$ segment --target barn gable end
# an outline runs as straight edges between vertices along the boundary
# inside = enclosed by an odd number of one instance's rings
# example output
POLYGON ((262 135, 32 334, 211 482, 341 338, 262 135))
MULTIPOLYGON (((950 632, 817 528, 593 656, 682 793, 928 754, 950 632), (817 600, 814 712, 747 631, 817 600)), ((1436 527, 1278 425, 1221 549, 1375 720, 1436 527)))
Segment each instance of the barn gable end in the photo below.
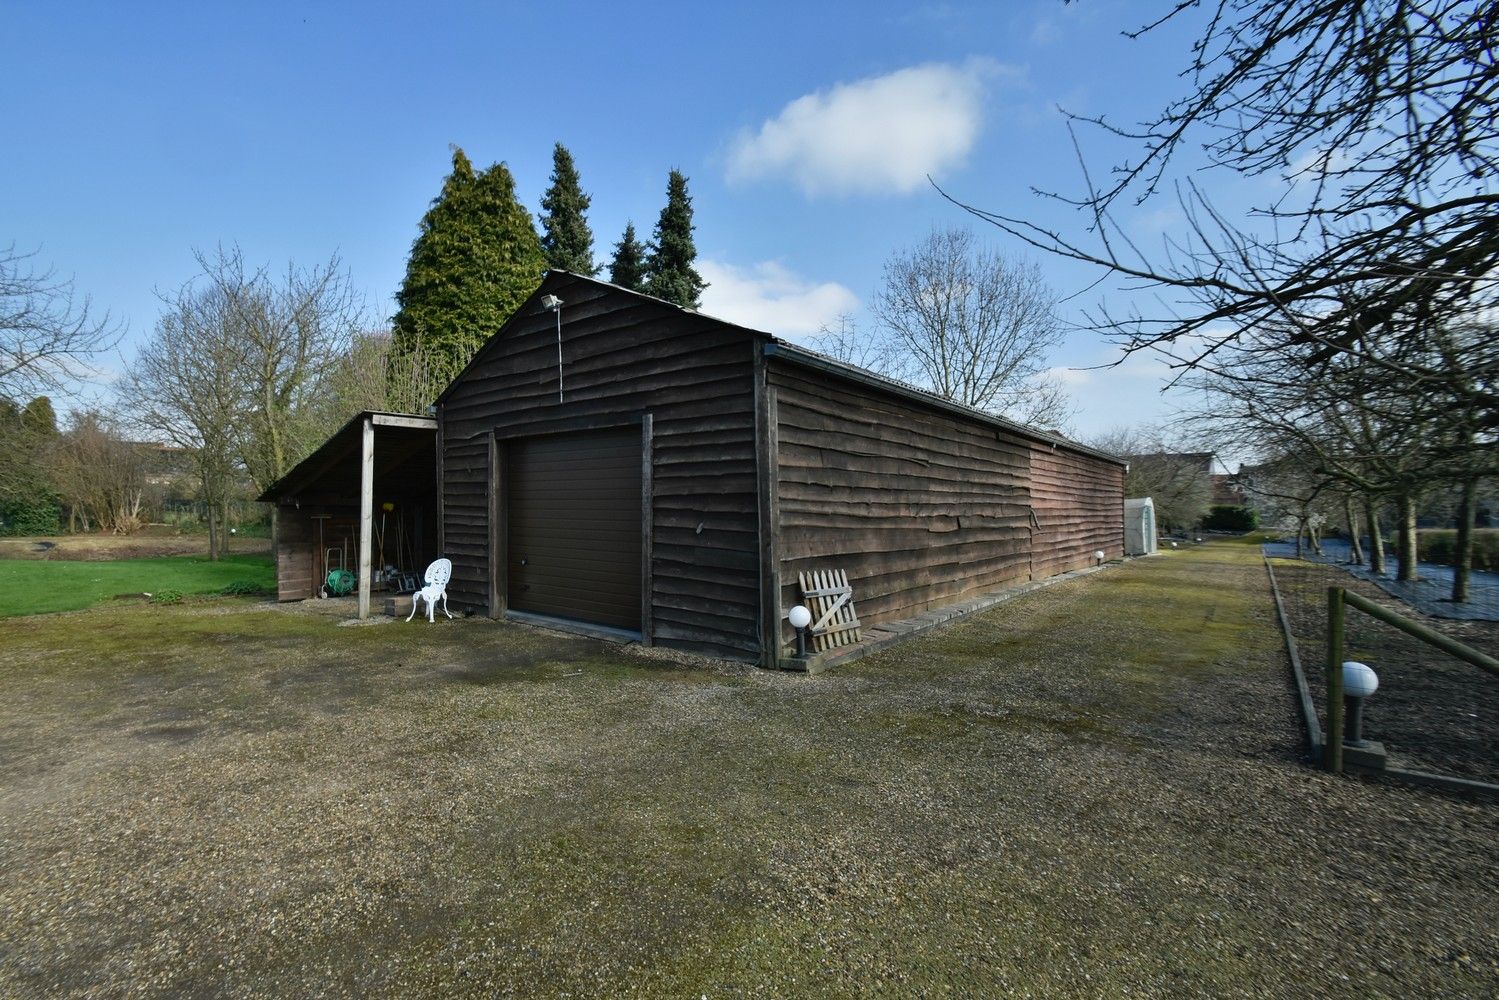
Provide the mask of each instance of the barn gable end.
POLYGON ((593 280, 554 271, 446 391, 439 402, 443 546, 455 564, 450 599, 478 612, 499 613, 547 604, 538 595, 555 592, 558 581, 581 580, 578 618, 589 619, 587 586, 627 587, 626 570, 594 572, 621 544, 620 483, 589 480, 622 472, 620 448, 633 427, 641 440, 640 466, 633 481, 641 489, 638 569, 643 639, 743 659, 759 655, 754 373, 762 335, 593 280), (562 397, 559 402, 557 315, 541 306, 543 294, 562 299, 562 397), (552 508, 578 511, 579 530, 561 530, 546 518, 552 508), (525 524, 511 525, 512 487, 525 490, 525 524), (506 472, 512 459, 526 479, 523 485, 506 472))

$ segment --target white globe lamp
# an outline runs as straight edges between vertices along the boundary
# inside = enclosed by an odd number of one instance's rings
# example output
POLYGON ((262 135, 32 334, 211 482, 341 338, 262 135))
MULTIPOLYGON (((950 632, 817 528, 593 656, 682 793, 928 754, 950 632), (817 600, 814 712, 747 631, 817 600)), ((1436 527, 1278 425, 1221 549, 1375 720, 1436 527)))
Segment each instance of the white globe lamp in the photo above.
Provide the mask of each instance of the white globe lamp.
POLYGON ((788 610, 788 620, 796 632, 796 657, 801 658, 807 657, 806 642, 806 630, 812 621, 811 612, 805 606, 797 605, 788 610))
POLYGON ((1364 700, 1378 691, 1379 682, 1376 672, 1366 664, 1355 661, 1346 661, 1342 664, 1345 713, 1347 721, 1343 742, 1346 746, 1365 747, 1369 745, 1362 735, 1362 717, 1364 700))

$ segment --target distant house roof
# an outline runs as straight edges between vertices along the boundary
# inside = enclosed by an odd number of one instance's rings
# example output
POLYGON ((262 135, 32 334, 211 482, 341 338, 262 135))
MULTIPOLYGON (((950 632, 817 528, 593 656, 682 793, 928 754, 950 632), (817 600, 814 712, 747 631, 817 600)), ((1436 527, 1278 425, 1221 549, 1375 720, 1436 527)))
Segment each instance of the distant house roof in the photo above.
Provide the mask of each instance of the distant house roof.
POLYGON ((1160 451, 1156 452, 1128 456, 1131 461, 1142 461, 1147 459, 1175 461, 1181 464, 1195 467, 1204 473, 1211 475, 1216 461, 1216 454, 1211 452, 1175 453, 1160 451))

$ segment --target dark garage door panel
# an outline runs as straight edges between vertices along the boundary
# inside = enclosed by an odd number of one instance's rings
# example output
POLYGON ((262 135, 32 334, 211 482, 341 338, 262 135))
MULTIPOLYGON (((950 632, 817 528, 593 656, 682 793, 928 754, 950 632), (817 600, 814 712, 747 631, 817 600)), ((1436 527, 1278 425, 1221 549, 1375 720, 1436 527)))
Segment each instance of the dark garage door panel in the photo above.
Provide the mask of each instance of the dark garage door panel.
POLYGON ((641 437, 639 427, 522 439, 507 444, 507 468, 509 515, 507 576, 510 608, 638 630, 641 624, 641 437))

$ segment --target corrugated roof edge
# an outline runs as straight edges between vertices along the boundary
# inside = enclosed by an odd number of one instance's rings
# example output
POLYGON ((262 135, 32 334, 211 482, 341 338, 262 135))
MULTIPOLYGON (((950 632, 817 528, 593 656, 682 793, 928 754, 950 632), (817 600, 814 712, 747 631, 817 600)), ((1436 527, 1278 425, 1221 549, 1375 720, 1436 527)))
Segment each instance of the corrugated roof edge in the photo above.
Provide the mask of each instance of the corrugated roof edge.
POLYGON ((976 408, 957 403, 903 382, 778 339, 773 339, 763 347, 767 357, 777 357, 796 364, 881 390, 928 407, 989 425, 1031 440, 1107 461, 1128 468, 1127 460, 1090 447, 1060 436, 1048 433, 976 408))
POLYGON ((397 417, 406 420, 418 420, 431 423, 431 429, 435 432, 437 428, 436 418, 426 415, 384 411, 368 410, 357 413, 326 438, 320 445, 270 485, 256 498, 257 502, 271 503, 276 501, 282 492, 284 484, 295 476, 303 466, 319 458, 353 427, 359 424, 367 417, 397 417))

